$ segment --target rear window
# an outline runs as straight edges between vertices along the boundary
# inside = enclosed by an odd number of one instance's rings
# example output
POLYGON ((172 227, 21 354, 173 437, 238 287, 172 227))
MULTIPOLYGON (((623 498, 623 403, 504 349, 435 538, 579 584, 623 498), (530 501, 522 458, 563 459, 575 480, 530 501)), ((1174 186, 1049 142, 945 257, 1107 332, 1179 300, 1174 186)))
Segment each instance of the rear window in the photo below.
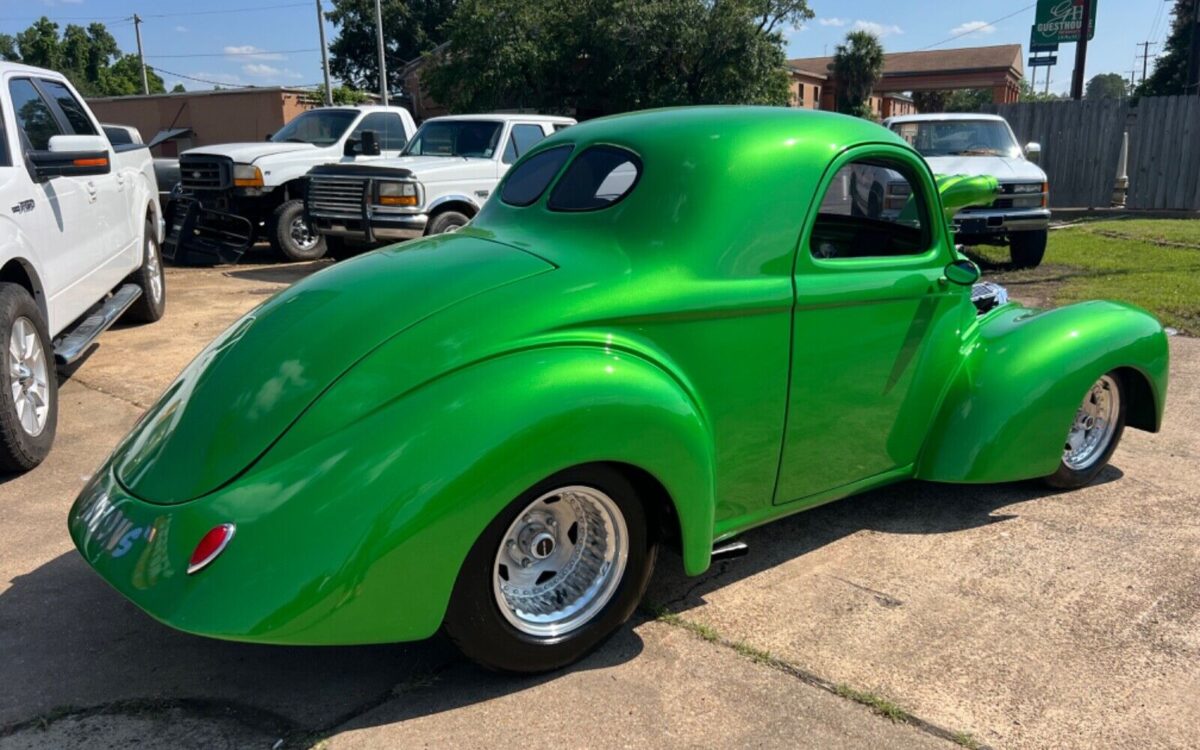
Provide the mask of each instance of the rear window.
POLYGON ((611 146, 596 146, 588 149, 574 160, 556 186, 548 202, 549 209, 560 211, 588 211, 601 209, 617 203, 632 191, 640 177, 641 161, 637 156, 627 150, 611 146))
POLYGON ((545 150, 534 155, 517 166, 511 171, 501 191, 501 200, 507 204, 521 207, 530 205, 538 200, 568 157, 573 148, 570 144, 545 150))

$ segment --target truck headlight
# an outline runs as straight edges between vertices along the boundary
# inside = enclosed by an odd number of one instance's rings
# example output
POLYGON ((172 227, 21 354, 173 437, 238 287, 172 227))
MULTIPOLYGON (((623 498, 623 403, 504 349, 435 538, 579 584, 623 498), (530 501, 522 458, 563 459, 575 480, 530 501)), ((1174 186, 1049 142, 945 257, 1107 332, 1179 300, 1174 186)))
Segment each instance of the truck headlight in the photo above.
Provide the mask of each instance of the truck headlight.
POLYGON ((419 201, 418 193, 416 184, 411 182, 378 182, 375 199, 377 204, 382 206, 413 207, 417 206, 419 201))
POLYGON ((259 168, 248 164, 235 164, 233 170, 234 185, 237 187, 261 187, 264 185, 263 176, 259 168))

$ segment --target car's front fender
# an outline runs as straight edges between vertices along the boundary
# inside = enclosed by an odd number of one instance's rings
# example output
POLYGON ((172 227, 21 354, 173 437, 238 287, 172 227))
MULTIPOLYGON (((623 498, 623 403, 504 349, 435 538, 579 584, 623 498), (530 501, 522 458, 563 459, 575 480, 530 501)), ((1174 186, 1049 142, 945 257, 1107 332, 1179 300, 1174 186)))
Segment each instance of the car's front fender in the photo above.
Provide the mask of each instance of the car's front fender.
POLYGON ((1019 480, 1049 475, 1057 469, 1068 429, 1086 392, 1103 373, 1119 369, 1125 378, 1131 426, 1156 431, 1161 421, 1167 385, 1168 345, 1162 326, 1151 315, 1133 306, 1095 300, 1043 312, 1012 305, 1002 307, 981 319, 965 336, 960 367, 950 383, 918 463, 916 477, 935 481, 980 483, 1019 480))

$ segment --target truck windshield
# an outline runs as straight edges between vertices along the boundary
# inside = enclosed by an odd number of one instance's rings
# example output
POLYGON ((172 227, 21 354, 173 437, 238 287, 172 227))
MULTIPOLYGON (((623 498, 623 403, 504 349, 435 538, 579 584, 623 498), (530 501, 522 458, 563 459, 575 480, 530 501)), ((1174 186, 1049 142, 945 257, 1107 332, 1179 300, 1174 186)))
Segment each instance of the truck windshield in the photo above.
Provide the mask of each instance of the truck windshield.
POLYGON ((890 127, 925 157, 954 156, 998 156, 1014 158, 1022 153, 1005 122, 994 120, 963 120, 924 121, 895 123, 890 127))
POLYGON ((306 143, 322 146, 328 146, 338 141, 358 116, 358 112, 353 110, 314 110, 300 114, 269 138, 273 142, 291 142, 306 143))
POLYGON ((445 156, 454 157, 492 158, 496 151, 502 128, 502 122, 475 120, 442 120, 427 122, 419 129, 402 155, 445 156))

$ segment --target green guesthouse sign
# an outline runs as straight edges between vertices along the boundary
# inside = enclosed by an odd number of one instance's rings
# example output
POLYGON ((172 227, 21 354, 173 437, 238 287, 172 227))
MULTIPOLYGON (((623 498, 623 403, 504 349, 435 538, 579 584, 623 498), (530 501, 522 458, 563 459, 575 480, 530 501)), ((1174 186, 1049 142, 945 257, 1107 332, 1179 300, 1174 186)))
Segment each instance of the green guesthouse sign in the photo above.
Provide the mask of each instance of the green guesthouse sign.
MULTIPOLYGON (((1083 24, 1083 0, 1039 0, 1031 40, 1033 45, 1052 45, 1062 43, 1073 43, 1078 41, 1083 24)), ((1091 16, 1088 35, 1089 42, 1094 36, 1097 0, 1091 0, 1091 16)))

